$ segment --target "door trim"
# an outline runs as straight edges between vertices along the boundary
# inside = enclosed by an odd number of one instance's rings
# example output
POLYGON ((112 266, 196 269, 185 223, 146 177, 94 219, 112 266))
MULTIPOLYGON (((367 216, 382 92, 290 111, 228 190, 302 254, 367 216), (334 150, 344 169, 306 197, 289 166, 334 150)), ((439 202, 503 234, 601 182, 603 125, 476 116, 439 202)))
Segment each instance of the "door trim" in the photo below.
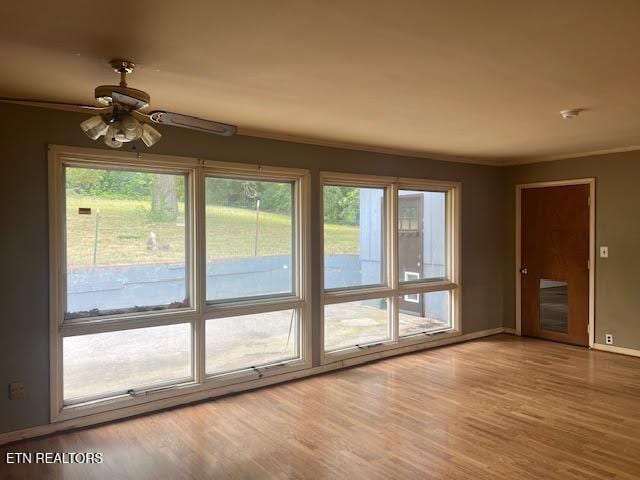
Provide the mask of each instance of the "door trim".
POLYGON ((591 178, 517 184, 515 190, 515 270, 514 268, 515 284, 516 334, 521 336, 521 279, 520 275, 521 251, 521 198, 523 189, 551 187, 575 185, 589 185, 590 208, 589 209, 589 321, 588 325, 589 347, 593 349, 595 341, 595 228, 596 182, 594 176, 591 178))

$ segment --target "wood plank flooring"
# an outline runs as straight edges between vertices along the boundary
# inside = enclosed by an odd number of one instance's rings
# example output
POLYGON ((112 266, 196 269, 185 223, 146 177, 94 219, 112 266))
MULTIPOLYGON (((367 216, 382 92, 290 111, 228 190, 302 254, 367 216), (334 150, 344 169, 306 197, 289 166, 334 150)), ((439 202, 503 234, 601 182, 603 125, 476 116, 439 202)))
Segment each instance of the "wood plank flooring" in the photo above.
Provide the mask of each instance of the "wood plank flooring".
POLYGON ((640 359, 537 340, 502 335, 389 359, 359 367, 110 424, 0 447, 0 479, 264 479, 476 479, 640 479, 640 359), (4 465, 6 452, 101 452, 105 461, 99 465, 4 465))

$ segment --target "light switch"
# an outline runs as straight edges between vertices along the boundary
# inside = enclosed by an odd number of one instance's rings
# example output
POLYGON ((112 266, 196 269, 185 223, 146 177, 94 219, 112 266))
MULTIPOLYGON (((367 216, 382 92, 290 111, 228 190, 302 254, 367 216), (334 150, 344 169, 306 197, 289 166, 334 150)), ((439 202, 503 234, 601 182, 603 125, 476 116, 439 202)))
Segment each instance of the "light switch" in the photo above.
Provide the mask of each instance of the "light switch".
POLYGON ((600 257, 603 258, 608 258, 608 247, 606 246, 601 246, 600 249, 600 257))

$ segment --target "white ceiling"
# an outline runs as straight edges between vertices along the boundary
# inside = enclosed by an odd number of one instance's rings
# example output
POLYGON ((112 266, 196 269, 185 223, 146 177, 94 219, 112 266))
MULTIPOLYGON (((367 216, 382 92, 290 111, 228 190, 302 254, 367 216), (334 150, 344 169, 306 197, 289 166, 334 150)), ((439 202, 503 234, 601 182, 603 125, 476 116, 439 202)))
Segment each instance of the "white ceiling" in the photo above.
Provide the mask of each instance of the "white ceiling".
POLYGON ((640 1, 615 0, 511 1, 507 0, 389 1, 324 0, 212 1, 113 1, 109 2, 24 0, 1 3, 0 56, 0 95, 92 103, 94 86, 118 81, 106 62, 112 58, 125 57, 139 64, 129 83, 152 94, 152 108, 174 111, 239 125, 241 133, 383 151, 501 164, 580 155, 589 152, 631 149, 640 144, 640 1), (558 111, 575 106, 589 109, 575 121, 561 121, 558 111))

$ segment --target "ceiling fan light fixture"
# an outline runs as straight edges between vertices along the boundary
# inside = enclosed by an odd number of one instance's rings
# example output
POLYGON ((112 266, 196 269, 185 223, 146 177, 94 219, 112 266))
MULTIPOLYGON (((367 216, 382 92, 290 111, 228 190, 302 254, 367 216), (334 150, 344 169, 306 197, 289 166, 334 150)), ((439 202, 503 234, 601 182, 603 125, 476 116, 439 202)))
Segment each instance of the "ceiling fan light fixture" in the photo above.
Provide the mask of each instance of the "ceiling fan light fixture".
POLYGON ((115 122, 109 126, 105 134, 104 143, 108 146, 112 148, 121 148, 123 143, 116 138, 117 132, 115 122))
POLYGON ((147 147, 151 147, 160 140, 162 136, 159 131, 158 131, 150 125, 146 123, 143 123, 141 129, 142 127, 142 132, 141 139, 147 147))
POLYGON ((101 136, 105 134, 108 128, 108 125, 100 115, 96 115, 84 121, 79 125, 84 134, 93 140, 97 139, 101 136))
POLYGON ((101 96, 96 96, 96 100, 101 104, 107 106, 111 106, 113 102, 113 100, 111 96, 109 95, 105 95, 101 96))
POLYGON ((142 136, 143 132, 142 126, 139 121, 130 115, 128 115, 122 119, 120 124, 122 132, 124 136, 124 141, 130 142, 138 139, 142 136))
POLYGON ((117 120, 112 121, 113 133, 112 139, 113 138, 117 141, 123 143, 128 142, 121 121, 117 120))
POLYGON ((37 106, 82 113, 90 113, 94 116, 80 123, 81 131, 94 141, 104 135, 104 143, 111 148, 120 148, 125 143, 141 139, 147 147, 151 147, 161 139, 162 135, 147 122, 185 128, 197 131, 225 136, 236 135, 237 126, 171 112, 156 111, 149 114, 141 111, 150 105, 150 95, 144 91, 132 88, 127 85, 127 75, 133 72, 135 64, 127 60, 118 59, 109 62, 113 69, 121 75, 119 85, 101 85, 95 88, 95 99, 104 106, 85 105, 63 102, 55 102, 40 100, 0 97, 0 102, 7 102, 33 106, 37 106))

